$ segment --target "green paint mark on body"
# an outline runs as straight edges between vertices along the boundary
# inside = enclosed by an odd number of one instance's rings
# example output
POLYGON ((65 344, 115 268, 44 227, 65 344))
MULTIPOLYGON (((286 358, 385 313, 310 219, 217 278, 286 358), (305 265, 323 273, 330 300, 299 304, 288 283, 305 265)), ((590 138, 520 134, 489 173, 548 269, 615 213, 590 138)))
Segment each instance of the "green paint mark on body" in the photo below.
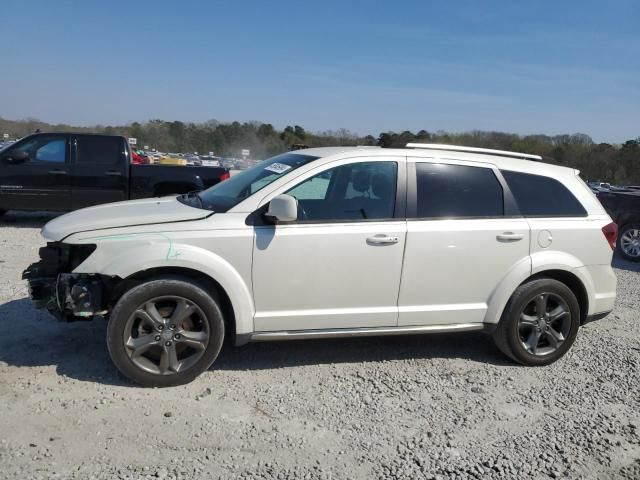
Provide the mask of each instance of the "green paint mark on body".
POLYGON ((173 251, 173 243, 171 238, 167 235, 163 233, 157 232, 153 232, 151 233, 129 234, 113 235, 109 235, 89 237, 80 238, 79 240, 83 241, 98 240, 107 240, 105 241, 114 240, 126 240, 131 239, 142 236, 159 236, 168 241, 168 245, 167 251, 164 259, 167 261, 171 259, 177 259, 180 255, 180 251, 173 251))

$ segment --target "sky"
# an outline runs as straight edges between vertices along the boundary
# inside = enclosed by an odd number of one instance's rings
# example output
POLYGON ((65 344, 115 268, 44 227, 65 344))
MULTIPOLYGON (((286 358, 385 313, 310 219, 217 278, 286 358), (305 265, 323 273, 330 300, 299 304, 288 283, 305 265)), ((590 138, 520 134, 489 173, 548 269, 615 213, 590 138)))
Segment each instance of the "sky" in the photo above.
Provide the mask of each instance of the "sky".
POLYGON ((194 121, 263 121, 280 128, 293 123, 315 132, 345 128, 362 135, 405 130, 450 131, 493 130, 527 134, 586 133, 597 141, 620 142, 640 136, 640 0, 491 1, 383 1, 248 1, 238 0, 194 1, 2 0, 0 12, 0 117, 12 119, 34 118, 77 125, 120 124, 151 119, 194 121))

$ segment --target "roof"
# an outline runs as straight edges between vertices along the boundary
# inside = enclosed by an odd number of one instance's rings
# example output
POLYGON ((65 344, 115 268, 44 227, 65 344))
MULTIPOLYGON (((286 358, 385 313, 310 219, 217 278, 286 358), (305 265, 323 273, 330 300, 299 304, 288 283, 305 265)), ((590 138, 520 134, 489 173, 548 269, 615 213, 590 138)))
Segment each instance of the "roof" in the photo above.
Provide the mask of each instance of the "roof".
POLYGON ((542 160, 542 156, 519 152, 500 150, 474 147, 470 147, 454 145, 442 144, 410 143, 407 143, 406 148, 412 148, 425 149, 449 151, 465 152, 485 154, 532 160, 542 160))
POLYGON ((519 158, 522 154, 515 152, 502 152, 474 151, 467 147, 452 147, 456 150, 444 149, 439 145, 424 145, 419 148, 390 148, 355 146, 347 146, 312 148, 292 151, 290 153, 295 154, 316 156, 322 158, 336 155, 353 154, 359 156, 367 155, 376 156, 397 156, 417 158, 427 158, 457 160, 482 163, 495 165, 498 169, 510 170, 549 176, 560 175, 576 175, 576 170, 572 168, 546 163, 539 161, 532 155, 535 159, 519 158))
POLYGON ((361 152, 364 150, 382 150, 381 147, 371 146, 337 146, 333 147, 321 147, 293 150, 287 153, 294 154, 315 156, 319 158, 322 158, 343 153, 348 153, 354 151, 361 152))
POLYGON ((95 133, 87 132, 80 132, 58 131, 48 131, 46 132, 36 132, 26 135, 22 138, 25 138, 35 136, 60 135, 88 136, 114 137, 125 138, 126 140, 126 137, 122 135, 116 134, 95 133))

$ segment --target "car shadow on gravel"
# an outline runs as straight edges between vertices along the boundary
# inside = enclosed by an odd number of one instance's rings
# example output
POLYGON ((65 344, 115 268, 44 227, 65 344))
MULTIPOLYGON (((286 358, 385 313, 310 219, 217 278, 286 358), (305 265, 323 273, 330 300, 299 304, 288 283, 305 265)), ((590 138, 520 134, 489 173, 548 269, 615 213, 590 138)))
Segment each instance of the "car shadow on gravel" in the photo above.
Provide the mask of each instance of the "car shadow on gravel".
POLYGON ((60 212, 32 212, 10 211, 0 217, 0 228, 6 226, 14 228, 42 228, 47 222, 63 214, 60 212))
POLYGON ((0 361, 10 366, 23 367, 40 367, 55 366, 57 374, 78 380, 113 385, 134 385, 121 377, 111 362, 105 342, 106 334, 106 322, 98 319, 90 322, 79 322, 69 323, 59 322, 46 312, 35 309, 28 298, 8 301, 0 306, 0 361))
MULTIPOLYGON (((465 333, 316 340, 255 343, 238 348, 226 344, 212 369, 229 371, 246 370, 257 370, 326 364, 380 362, 384 361, 440 358, 469 360, 497 365, 514 365, 495 348, 489 336, 478 333, 465 333)), ((0 305, 0 330, 4 331, 0 338, 0 361, 14 367, 40 367, 55 366, 56 374, 82 381, 121 386, 135 386, 117 372, 110 359, 105 342, 106 334, 106 322, 99 319, 93 321, 68 323, 59 322, 46 312, 35 309, 28 297, 10 301, 0 305)))
POLYGON ((458 359, 495 365, 516 365, 498 351, 489 335, 476 332, 461 332, 453 334, 434 334, 334 339, 323 339, 251 343, 239 348, 228 347, 223 350, 212 368, 214 370, 258 370, 313 365, 348 363, 360 363, 425 359, 458 359))

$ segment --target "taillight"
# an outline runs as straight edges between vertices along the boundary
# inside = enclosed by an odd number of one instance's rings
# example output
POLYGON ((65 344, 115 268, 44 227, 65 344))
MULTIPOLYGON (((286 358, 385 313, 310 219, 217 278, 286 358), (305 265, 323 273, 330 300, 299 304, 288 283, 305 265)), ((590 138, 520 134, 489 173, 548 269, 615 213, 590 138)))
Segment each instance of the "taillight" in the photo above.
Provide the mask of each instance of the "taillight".
POLYGON ((220 175, 219 180, 222 181, 226 180, 230 178, 230 173, 228 172, 224 172, 224 173, 220 175))
POLYGON ((602 231, 609 244, 612 249, 615 249, 615 246, 618 235, 618 228, 617 224, 612 222, 603 227, 602 226, 602 231))

